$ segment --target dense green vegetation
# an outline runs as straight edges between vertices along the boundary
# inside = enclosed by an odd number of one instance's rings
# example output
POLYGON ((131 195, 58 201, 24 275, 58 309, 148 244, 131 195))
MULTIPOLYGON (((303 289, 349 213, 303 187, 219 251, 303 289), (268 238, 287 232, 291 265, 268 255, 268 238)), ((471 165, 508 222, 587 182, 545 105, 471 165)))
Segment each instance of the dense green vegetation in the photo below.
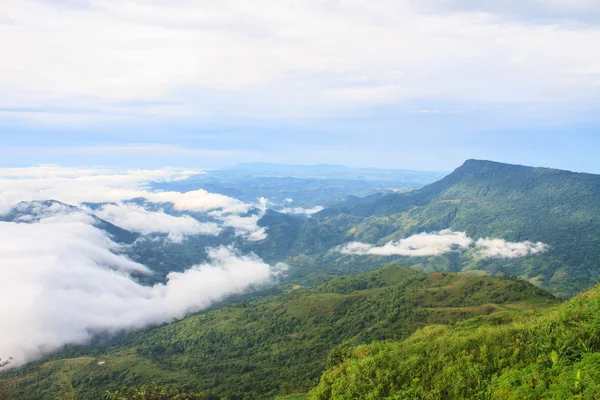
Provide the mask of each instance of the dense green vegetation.
POLYGON ((193 393, 183 393, 176 389, 161 387, 155 384, 150 384, 137 388, 125 387, 117 391, 108 393, 107 396, 107 400, 210 400, 210 396, 193 393))
POLYGON ((107 390, 116 391, 124 385, 135 387, 154 382, 162 386, 210 397, 233 399, 271 398, 275 396, 306 392, 315 385, 325 368, 335 365, 350 346, 381 340, 399 340, 430 324, 448 324, 478 316, 496 314, 498 323, 510 319, 512 315, 557 304, 557 300, 550 294, 523 281, 509 278, 495 278, 465 274, 440 273, 427 275, 414 270, 397 266, 388 267, 360 275, 335 278, 312 288, 288 287, 289 294, 231 305, 170 324, 129 334, 90 346, 69 348, 50 358, 29 364, 9 374, 25 392, 26 399, 49 399, 61 392, 60 381, 68 381, 81 399, 100 398, 107 390))
POLYGON ((600 176, 542 168, 535 168, 484 161, 470 160, 442 180, 412 192, 373 196, 362 199, 355 198, 322 211, 311 218, 302 220, 273 213, 264 217, 262 222, 268 229, 269 237, 264 241, 245 246, 267 260, 286 260, 292 267, 289 277, 290 282, 309 284, 317 282, 324 276, 356 273, 394 262, 424 271, 467 271, 476 270, 491 274, 516 275, 548 289, 562 297, 570 297, 600 281, 600 270, 597 266, 600 252, 600 176), (550 244, 548 253, 519 259, 481 259, 468 254, 419 258, 345 255, 329 251, 336 246, 353 240, 380 245, 422 232, 443 230, 465 231, 473 239, 489 237, 518 242, 526 240, 550 244))
POLYGON ((392 342, 378 342, 348 349, 340 363, 324 373, 318 386, 312 390, 309 397, 314 400, 337 399, 578 399, 600 399, 600 285, 596 288, 542 315, 522 317, 511 323, 498 325, 496 316, 480 317, 451 326, 434 325, 423 328, 405 340, 392 342))

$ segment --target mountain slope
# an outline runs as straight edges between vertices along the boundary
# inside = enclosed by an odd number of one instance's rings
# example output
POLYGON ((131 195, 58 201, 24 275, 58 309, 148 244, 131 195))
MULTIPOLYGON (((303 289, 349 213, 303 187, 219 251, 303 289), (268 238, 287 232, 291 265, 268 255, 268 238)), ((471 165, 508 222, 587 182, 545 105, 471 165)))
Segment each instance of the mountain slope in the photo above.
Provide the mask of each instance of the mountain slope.
POLYGON ((482 317, 449 326, 429 326, 418 331, 409 338, 396 342, 379 342, 347 349, 339 364, 324 373, 319 384, 308 397, 315 400, 360 398, 365 399, 387 399, 410 398, 431 399, 446 398, 451 399, 600 399, 600 325, 597 317, 600 312, 600 285, 584 294, 540 316, 520 318, 514 322, 498 327, 490 317, 482 317))
MULTIPOLYGON (((593 285, 600 277, 598 262, 600 258, 600 176, 543 168, 536 168, 504 164, 487 161, 470 160, 443 179, 414 192, 372 196, 359 201, 355 199, 329 208, 302 222, 296 230, 286 233, 295 237, 291 245, 278 248, 279 255, 288 256, 291 264, 300 256, 309 258, 303 265, 305 276, 313 266, 331 267, 339 273, 347 273, 344 266, 374 266, 389 262, 399 262, 405 265, 426 264, 425 271, 433 270, 437 264, 441 270, 459 271, 464 270, 480 270, 492 274, 510 274, 517 275, 550 289, 559 295, 568 297, 593 285), (348 242, 357 241, 379 245, 423 232, 436 232, 445 229, 464 232, 474 239, 490 237, 515 242, 544 242, 550 246, 547 254, 518 259, 478 259, 448 255, 436 259, 362 256, 346 256, 329 252, 335 247, 348 242)), ((270 221, 269 229, 275 232, 265 242, 255 244, 253 248, 258 254, 268 256, 270 243, 282 241, 274 221, 270 221)))
POLYGON ((327 361, 327 354, 335 346, 344 342, 356 344, 376 340, 404 338, 419 328, 432 323, 450 323, 481 315, 494 314, 498 323, 510 320, 515 313, 556 304, 557 300, 550 294, 522 281, 460 274, 425 274, 398 266, 390 266, 370 273, 333 279, 310 289, 293 287, 288 295, 233 305, 188 318, 175 323, 130 334, 88 347, 70 348, 48 360, 36 362, 12 373, 24 390, 23 399, 45 399, 57 394, 59 378, 65 373, 83 398, 97 398, 107 390, 115 390, 125 384, 135 386, 153 382, 189 391, 208 391, 219 398, 237 399, 270 398, 275 395, 306 391, 317 383, 319 375, 332 360, 327 361), (101 359, 106 365, 96 365, 101 359))
POLYGON ((78 214, 87 216, 93 226, 104 231, 116 242, 129 244, 134 242, 140 235, 117 226, 107 221, 85 211, 78 207, 67 204, 54 200, 48 200, 44 201, 23 201, 18 203, 7 213, 0 216, 0 221, 6 222, 23 223, 28 223, 37 222, 42 219, 52 217, 63 215, 74 215, 78 214))

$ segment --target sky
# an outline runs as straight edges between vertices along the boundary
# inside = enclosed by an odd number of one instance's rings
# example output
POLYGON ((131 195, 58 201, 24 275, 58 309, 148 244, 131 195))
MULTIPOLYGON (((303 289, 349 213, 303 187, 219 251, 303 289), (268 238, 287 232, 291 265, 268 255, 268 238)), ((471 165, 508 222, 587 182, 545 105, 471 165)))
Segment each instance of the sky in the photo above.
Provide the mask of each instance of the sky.
POLYGON ((306 164, 335 163, 355 166, 449 171, 471 158, 600 173, 600 50, 600 3, 596 0, 465 0, 321 1, 47 0, 1 0, 0 15, 0 167, 54 164, 69 166, 218 168, 251 161, 306 164))

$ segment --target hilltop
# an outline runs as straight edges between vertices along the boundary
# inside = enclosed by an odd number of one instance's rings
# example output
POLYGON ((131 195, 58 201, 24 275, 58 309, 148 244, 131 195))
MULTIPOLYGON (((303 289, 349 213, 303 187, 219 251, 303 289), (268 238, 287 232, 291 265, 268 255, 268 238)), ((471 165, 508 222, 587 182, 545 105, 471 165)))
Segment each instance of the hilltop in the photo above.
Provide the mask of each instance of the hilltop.
POLYGON ((494 319, 486 316, 458 323, 452 326, 433 325, 419 330, 402 341, 378 342, 347 349, 337 364, 324 373, 319 384, 306 398, 317 400, 348 398, 377 399, 417 398, 426 399, 600 399, 600 327, 596 318, 600 312, 600 285, 566 303, 533 317, 523 316, 510 323, 498 326, 494 319))

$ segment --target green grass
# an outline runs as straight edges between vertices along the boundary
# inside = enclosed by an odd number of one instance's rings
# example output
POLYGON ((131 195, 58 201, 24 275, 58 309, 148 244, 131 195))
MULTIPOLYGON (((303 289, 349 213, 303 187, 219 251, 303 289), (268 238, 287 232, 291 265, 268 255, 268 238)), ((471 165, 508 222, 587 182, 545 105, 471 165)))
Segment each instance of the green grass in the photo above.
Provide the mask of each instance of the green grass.
POLYGON ((534 399, 600 399, 600 285, 594 289, 564 304, 544 311, 536 315, 524 315, 509 323, 498 324, 499 314, 480 317, 452 325, 433 325, 420 329, 404 340, 360 345, 348 350, 344 359, 324 373, 318 386, 311 391, 308 398, 315 400, 338 399, 534 399))

